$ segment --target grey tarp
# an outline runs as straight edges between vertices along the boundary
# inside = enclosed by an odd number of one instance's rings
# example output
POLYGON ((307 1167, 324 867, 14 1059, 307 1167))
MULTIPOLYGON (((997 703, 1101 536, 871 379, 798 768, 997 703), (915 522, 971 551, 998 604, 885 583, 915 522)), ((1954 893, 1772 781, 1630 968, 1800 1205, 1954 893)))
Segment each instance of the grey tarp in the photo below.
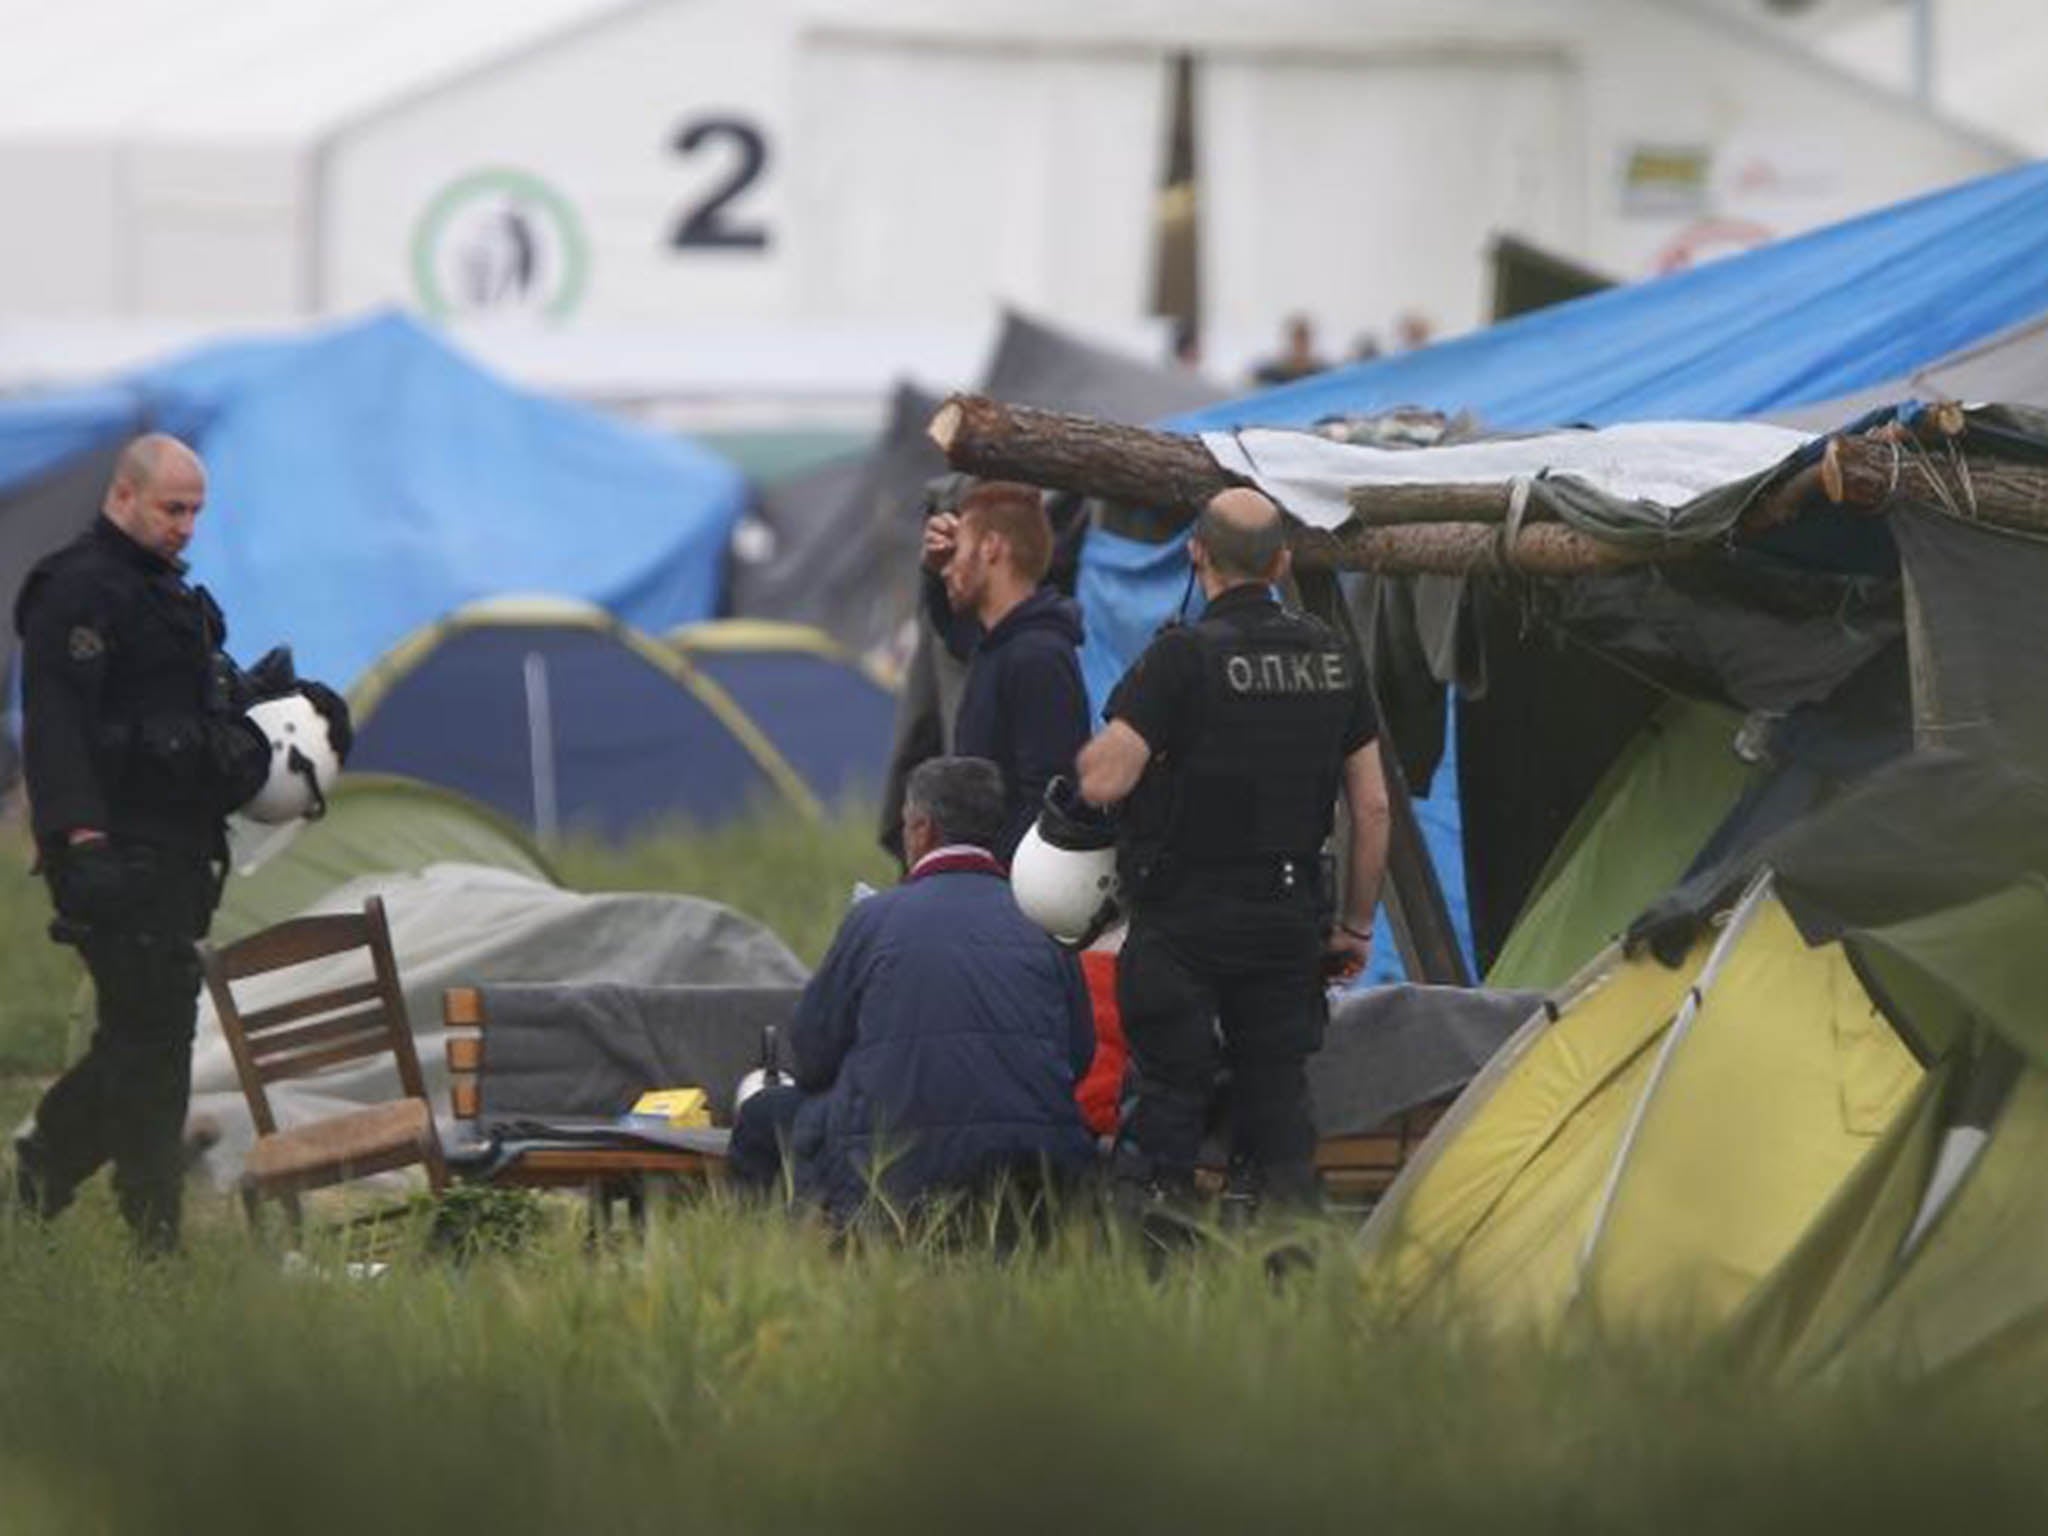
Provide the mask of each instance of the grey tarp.
POLYGON ((765 492, 753 516, 768 529, 758 549, 736 541, 731 581, 731 608, 735 616, 811 624, 859 656, 879 655, 898 646, 915 600, 921 525, 917 510, 925 483, 945 471, 944 461, 925 433, 938 399, 905 382, 895 388, 884 433, 870 454, 826 465, 765 492))
POLYGON ((1507 1038, 1544 1004, 1541 992, 1476 989, 1418 985, 1394 985, 1349 993, 1335 1006, 1322 1050, 1311 1060, 1309 1074, 1318 1130, 1325 1137, 1374 1131, 1399 1113, 1459 1092, 1507 1038))
MULTIPOLYGON (((800 986, 807 971, 770 930, 722 906, 695 898, 665 894, 587 895, 567 892, 507 870, 439 863, 415 875, 378 875, 349 882, 314 905, 318 912, 355 911, 371 895, 382 896, 420 1059, 436 1114, 445 1114, 447 1079, 440 999, 446 987, 504 982, 800 986)), ((229 1051, 208 1002, 203 1001, 194 1055, 193 1112, 217 1119, 224 1139, 207 1160, 209 1171, 223 1184, 237 1177, 253 1133, 229 1051)), ((396 1097, 400 1087, 389 1055, 347 1064, 314 1078, 273 1084, 270 1097, 279 1122, 285 1126, 396 1097)), ((369 978, 368 961, 347 955, 255 979, 236 990, 244 1010, 369 978)))
POLYGON ((1772 413, 1768 420, 1797 428, 1824 431, 1840 428, 1865 413, 1911 399, 1973 403, 1993 402, 2048 407, 2048 316, 2027 322, 1885 384, 1818 404, 1772 413))
MULTIPOLYGON (((647 1086, 694 1084, 704 1087, 718 1113, 727 1113, 737 1078, 759 1062, 763 1026, 786 1026, 800 993, 796 987, 620 985, 609 981, 597 984, 486 987, 484 999, 489 1035, 483 1091, 485 1118, 569 1118, 616 1115, 647 1086)), ((1497 1047, 1542 1004, 1542 993, 1393 985, 1350 993, 1335 1007, 1323 1048, 1308 1065, 1319 1130, 1327 1136, 1374 1131, 1403 1111, 1460 1091, 1497 1047)))
POLYGON ((1888 519, 1906 575, 1908 636, 1913 672, 1915 733, 1922 745, 2010 752, 2037 768, 2048 764, 2048 659, 2039 642, 2040 608, 2048 589, 2048 539, 1976 525, 1929 505, 1897 505, 1888 519))
MULTIPOLYGON (((836 461, 763 491, 748 529, 735 540, 730 603, 734 615, 814 624, 859 655, 898 647, 914 608, 921 492, 947 469, 926 431, 939 400, 905 381, 896 387, 882 436, 871 452, 836 461)), ((1009 311, 980 385, 982 392, 1013 403, 1070 411, 1136 424, 1211 403, 1223 392, 1194 373, 1126 357, 1009 311)))
POLYGON ((984 372, 980 392, 1007 403, 1068 412, 1129 425, 1139 425, 1215 403, 1228 394, 1198 373, 1179 367, 1158 365, 1111 351, 1012 311, 1006 311, 995 350, 984 372))
MULTIPOLYGON (((739 1078, 760 1063, 765 1028, 785 1029, 801 994, 800 986, 686 985, 634 986, 606 982, 594 984, 505 984, 482 988, 487 1037, 481 1086, 482 1118, 618 1115, 650 1087, 702 1086, 718 1118, 729 1118, 739 1078)), ((787 1051, 778 1050, 778 1064, 788 1065, 787 1051)))

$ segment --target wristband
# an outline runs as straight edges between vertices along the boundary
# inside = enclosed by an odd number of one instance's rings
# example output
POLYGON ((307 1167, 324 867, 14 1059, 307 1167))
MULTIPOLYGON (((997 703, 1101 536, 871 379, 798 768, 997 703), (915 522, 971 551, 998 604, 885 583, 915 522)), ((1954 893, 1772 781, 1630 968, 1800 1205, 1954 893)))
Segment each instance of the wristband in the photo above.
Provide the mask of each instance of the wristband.
POLYGON ((1370 929, 1362 931, 1344 922, 1340 922, 1336 925, 1341 932, 1370 944, 1373 935, 1370 929))

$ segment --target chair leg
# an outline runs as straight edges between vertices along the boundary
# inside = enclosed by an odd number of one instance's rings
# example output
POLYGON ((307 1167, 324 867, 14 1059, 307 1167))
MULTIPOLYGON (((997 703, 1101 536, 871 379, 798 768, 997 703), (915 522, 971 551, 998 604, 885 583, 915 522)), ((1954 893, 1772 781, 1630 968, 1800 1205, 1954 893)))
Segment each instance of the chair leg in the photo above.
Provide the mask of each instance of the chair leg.
POLYGON ((437 1136, 430 1130, 421 1147, 422 1161, 426 1170, 431 1193, 437 1197, 446 1191, 450 1182, 446 1161, 437 1136))
POLYGON ((279 1198, 285 1210, 294 1247, 302 1246, 304 1223, 302 1207, 297 1192, 287 1192, 279 1198))
POLYGON ((247 1225, 252 1234, 260 1238, 262 1234, 261 1199, 260 1193, 254 1185, 245 1182, 241 1185, 240 1192, 247 1225))

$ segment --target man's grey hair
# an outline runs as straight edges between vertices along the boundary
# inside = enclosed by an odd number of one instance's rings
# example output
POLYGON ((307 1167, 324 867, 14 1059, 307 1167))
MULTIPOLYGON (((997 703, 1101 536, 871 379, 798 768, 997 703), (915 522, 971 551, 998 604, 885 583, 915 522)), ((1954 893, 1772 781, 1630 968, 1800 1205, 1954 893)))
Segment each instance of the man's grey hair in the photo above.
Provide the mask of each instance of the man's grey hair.
POLYGON ((1267 579, 1286 544, 1284 521, 1277 506, 1260 492, 1247 488, 1234 488, 1214 496, 1200 512, 1194 531, 1219 576, 1246 581, 1267 579))
POLYGON ((995 847, 1005 824, 1005 793, 1001 772, 993 762, 977 757, 941 757, 925 761, 912 770, 906 782, 904 810, 906 819, 915 811, 934 823, 942 843, 967 845, 987 849, 995 847))

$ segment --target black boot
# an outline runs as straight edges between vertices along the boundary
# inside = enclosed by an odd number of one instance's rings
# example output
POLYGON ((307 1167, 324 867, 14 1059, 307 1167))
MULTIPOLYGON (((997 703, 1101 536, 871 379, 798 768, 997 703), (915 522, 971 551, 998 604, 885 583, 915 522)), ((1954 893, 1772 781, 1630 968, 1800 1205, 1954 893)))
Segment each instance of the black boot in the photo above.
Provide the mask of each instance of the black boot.
POLYGON ((1136 1236, 1150 1272, 1156 1279, 1168 1258, 1200 1245, 1205 1239, 1192 1172, 1176 1177, 1154 1167, 1150 1161, 1127 1149, 1121 1149, 1113 1160, 1109 1189, 1109 1208, 1112 1221, 1126 1233, 1136 1236))
POLYGON ((47 1154, 35 1131, 31 1130, 15 1138, 13 1145, 15 1158, 13 1189, 16 1206, 23 1215, 39 1221, 48 1221, 60 1212, 69 1201, 52 1188, 49 1174, 47 1154))

